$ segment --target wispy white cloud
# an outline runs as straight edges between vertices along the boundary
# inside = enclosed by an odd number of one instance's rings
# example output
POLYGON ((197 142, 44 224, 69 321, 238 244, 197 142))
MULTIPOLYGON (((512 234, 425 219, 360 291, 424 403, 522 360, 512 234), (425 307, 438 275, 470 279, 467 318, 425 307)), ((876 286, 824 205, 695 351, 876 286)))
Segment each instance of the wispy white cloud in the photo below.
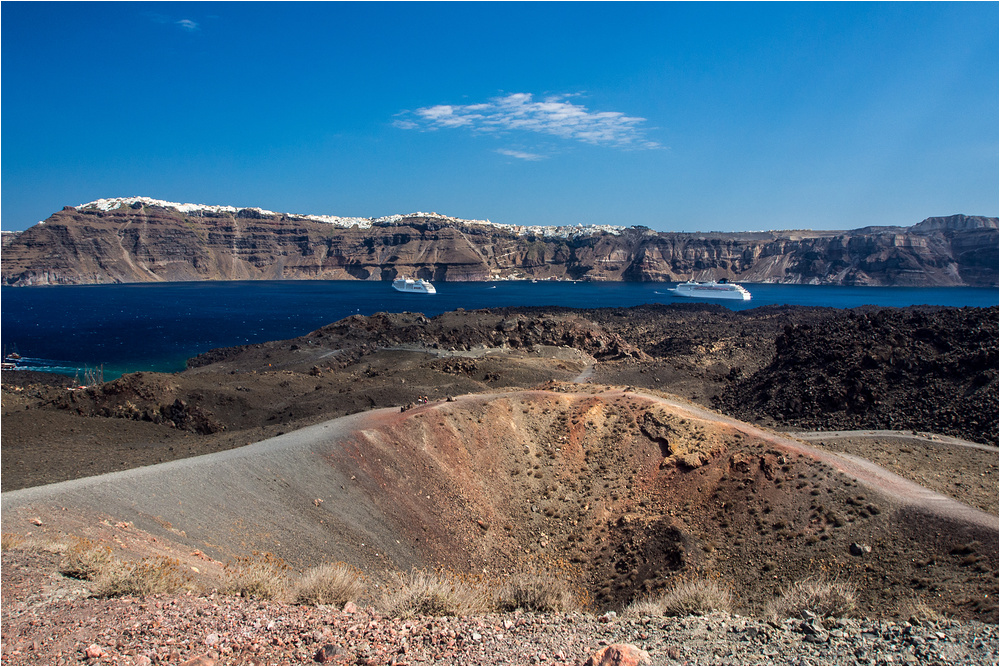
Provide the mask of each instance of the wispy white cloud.
POLYGON ((186 32, 195 32, 200 30, 200 24, 192 19, 182 19, 178 20, 173 17, 153 12, 145 12, 144 15, 147 19, 155 23, 165 25, 173 25, 178 27, 186 32))
POLYGON ((546 156, 539 154, 522 151, 507 149, 497 149, 496 152, 502 155, 529 161, 538 161, 546 158, 546 156))
POLYGON ((465 105, 435 105, 401 113, 394 126, 404 129, 431 130, 462 127, 481 132, 497 132, 518 130, 546 134, 591 144, 631 149, 655 149, 661 147, 659 143, 646 138, 642 125, 646 122, 645 118, 630 116, 614 111, 594 112, 581 105, 566 101, 569 96, 551 96, 536 102, 530 93, 515 93, 492 99, 485 103, 465 105))

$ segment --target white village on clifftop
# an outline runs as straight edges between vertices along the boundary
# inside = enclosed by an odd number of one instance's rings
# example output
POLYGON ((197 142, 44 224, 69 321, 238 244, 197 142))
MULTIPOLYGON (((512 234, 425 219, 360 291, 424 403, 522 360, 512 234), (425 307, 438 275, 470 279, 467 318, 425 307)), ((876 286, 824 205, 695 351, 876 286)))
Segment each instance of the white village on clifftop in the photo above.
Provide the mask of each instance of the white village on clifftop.
POLYGON ((74 207, 78 209, 94 209, 109 211, 136 204, 175 209, 182 213, 236 213, 242 210, 253 211, 262 216, 286 215, 291 218, 309 220, 344 228, 357 227, 364 230, 376 224, 389 224, 412 218, 430 218, 453 224, 487 226, 519 236, 532 236, 568 238, 604 233, 619 235, 625 227, 608 225, 546 226, 542 225, 528 226, 495 223, 488 220, 474 220, 462 219, 431 212, 416 212, 408 214, 396 214, 374 218, 348 217, 325 215, 282 214, 257 207, 236 207, 228 205, 209 205, 171 202, 140 196, 134 197, 103 198, 74 207))

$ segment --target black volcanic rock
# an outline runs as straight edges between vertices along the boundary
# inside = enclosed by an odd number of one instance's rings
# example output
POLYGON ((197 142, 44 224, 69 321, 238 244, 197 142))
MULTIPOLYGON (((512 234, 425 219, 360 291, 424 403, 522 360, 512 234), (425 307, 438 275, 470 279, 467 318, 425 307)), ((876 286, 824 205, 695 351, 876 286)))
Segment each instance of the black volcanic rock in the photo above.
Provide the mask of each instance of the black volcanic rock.
POLYGON ((994 444, 998 437, 998 325, 1000 310, 994 307, 950 309, 859 309, 832 317, 821 324, 788 325, 775 342, 775 356, 768 366, 727 386, 714 402, 716 407, 739 418, 755 420, 767 415, 780 423, 823 429, 921 429, 994 444))

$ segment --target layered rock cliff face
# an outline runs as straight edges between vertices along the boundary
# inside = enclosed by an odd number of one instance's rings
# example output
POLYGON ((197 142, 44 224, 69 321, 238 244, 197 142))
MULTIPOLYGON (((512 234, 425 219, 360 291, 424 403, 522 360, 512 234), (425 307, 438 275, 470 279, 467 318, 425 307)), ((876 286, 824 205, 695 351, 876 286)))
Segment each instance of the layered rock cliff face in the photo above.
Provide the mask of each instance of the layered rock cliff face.
POLYGON ((177 208, 136 202, 110 210, 68 207, 3 244, 2 281, 5 286, 203 280, 308 279, 388 280, 403 275, 442 281, 473 281, 512 277, 542 279, 661 281, 719 278, 751 282, 865 285, 998 285, 998 219, 963 215, 928 219, 911 227, 874 227, 842 232, 793 231, 754 233, 658 233, 642 227, 557 236, 419 213, 352 227, 256 209, 183 211, 177 208))

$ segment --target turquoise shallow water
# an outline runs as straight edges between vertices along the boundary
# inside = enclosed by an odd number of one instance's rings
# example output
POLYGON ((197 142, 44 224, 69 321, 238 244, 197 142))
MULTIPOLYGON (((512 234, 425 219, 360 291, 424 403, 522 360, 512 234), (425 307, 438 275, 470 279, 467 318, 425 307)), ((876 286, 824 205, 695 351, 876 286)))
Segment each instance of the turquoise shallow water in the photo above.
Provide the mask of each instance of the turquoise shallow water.
MULTIPOLYGON (((106 380, 127 372, 150 370, 172 372, 184 369, 186 359, 209 349, 299 336, 352 314, 410 311, 432 316, 449 310, 512 306, 621 307, 654 303, 690 303, 696 300, 674 297, 666 290, 674 284, 652 283, 585 283, 553 282, 437 283, 437 295, 402 294, 393 290, 388 282, 328 281, 250 281, 127 284, 22 288, 0 287, 0 335, 5 352, 15 349, 24 357, 23 367, 71 374, 103 364, 106 380)), ((895 288, 744 284, 754 296, 750 302, 716 302, 735 311, 769 305, 793 305, 847 308, 869 305, 900 307, 912 305, 994 306, 1000 303, 998 288, 895 288)))

